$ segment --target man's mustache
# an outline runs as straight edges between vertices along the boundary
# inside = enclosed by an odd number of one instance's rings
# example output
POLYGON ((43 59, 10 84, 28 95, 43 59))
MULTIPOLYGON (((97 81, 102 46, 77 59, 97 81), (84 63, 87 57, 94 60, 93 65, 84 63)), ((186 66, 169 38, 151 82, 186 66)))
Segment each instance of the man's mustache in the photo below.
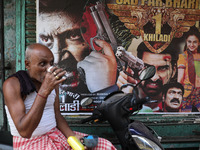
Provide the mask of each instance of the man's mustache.
POLYGON ((175 98, 174 98, 169 102, 176 102, 180 104, 180 103, 179 99, 175 98))

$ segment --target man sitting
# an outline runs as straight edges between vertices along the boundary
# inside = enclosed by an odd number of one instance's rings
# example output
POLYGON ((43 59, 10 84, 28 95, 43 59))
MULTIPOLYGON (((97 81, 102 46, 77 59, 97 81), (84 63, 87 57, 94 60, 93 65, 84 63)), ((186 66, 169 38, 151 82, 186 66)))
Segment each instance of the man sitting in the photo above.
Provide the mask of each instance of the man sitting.
MULTIPOLYGON (((5 99, 5 107, 12 135, 13 135, 13 148, 23 150, 31 150, 36 149, 41 150, 72 149, 67 142, 67 138, 71 136, 75 136, 79 139, 83 137, 85 134, 72 131, 64 118, 60 113, 59 106, 59 90, 58 85, 63 82, 67 78, 61 78, 66 72, 60 68, 54 67, 49 70, 47 69, 54 64, 54 57, 50 49, 40 44, 33 44, 28 46, 26 52, 25 64, 27 71, 19 71, 15 74, 10 77, 4 82, 3 87, 3 91, 5 99)), ((108 141, 99 137, 99 144, 93 149, 99 149, 112 150, 116 148, 108 141)), ((105 42, 100 40, 98 44, 104 48, 105 42)))

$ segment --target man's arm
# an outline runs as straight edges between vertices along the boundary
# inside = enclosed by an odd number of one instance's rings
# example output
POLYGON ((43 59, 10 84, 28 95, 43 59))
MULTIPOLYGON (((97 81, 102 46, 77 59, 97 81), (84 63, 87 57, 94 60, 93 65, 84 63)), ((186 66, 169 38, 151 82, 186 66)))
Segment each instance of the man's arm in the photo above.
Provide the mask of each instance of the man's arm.
POLYGON ((70 136, 75 136, 75 134, 70 128, 67 122, 61 114, 60 112, 60 108, 59 105, 60 107, 59 100, 59 93, 58 89, 59 90, 57 86, 56 91, 56 97, 54 106, 56 107, 54 107, 55 111, 55 115, 56 119, 57 127, 67 138, 70 136))
POLYGON ((15 77, 11 77, 4 82, 3 86, 3 90, 5 102, 6 106, 7 106, 14 123, 20 135, 25 138, 30 138, 33 132, 38 125, 42 116, 45 104, 46 104, 46 99, 43 98, 39 96, 37 96, 33 105, 32 106, 31 110, 26 114, 26 110, 25 108, 24 101, 21 96, 20 89, 20 85, 19 80, 15 77))
MULTIPOLYGON (((55 77, 53 73, 47 73, 42 83, 40 87, 38 87, 38 93, 41 95, 37 95, 33 103, 31 108, 27 114, 26 111, 23 98, 21 96, 20 88, 20 84, 19 80, 15 77, 12 77, 6 80, 3 85, 3 90, 5 102, 6 106, 7 106, 13 121, 20 135, 25 138, 30 138, 33 132, 37 127, 42 117, 42 116, 47 99, 48 96, 55 87, 65 80, 64 78, 60 78, 58 81, 55 77)), ((65 71, 62 71, 62 69, 58 69, 59 73, 61 76, 65 74, 65 71)), ((56 68, 51 69, 55 71, 56 68)))

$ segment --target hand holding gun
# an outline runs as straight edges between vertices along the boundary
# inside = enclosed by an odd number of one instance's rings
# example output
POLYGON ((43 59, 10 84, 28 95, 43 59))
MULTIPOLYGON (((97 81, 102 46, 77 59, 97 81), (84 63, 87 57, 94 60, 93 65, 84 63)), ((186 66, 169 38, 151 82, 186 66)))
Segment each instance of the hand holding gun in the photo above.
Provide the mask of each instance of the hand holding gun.
MULTIPOLYGON (((94 42, 95 38, 98 38, 107 41, 111 46, 116 56, 119 61, 122 61, 132 69, 141 70, 144 68, 144 64, 142 60, 134 56, 129 52, 126 51, 122 46, 118 46, 114 35, 110 26, 110 24, 105 13, 104 7, 102 3, 100 2, 96 2, 96 5, 90 7, 91 13, 92 16, 97 28, 97 35, 94 37, 90 38, 90 42, 92 49, 96 51, 95 47, 94 46, 94 42)), ((118 62, 118 66, 119 70, 122 70, 122 62, 118 62)))
POLYGON ((90 7, 91 13, 92 16, 97 28, 97 35, 94 37, 90 38, 90 43, 93 50, 97 50, 94 48, 94 44, 93 44, 95 39, 98 38, 104 40, 109 43, 110 43, 111 46, 114 51, 114 53, 115 53, 117 46, 117 42, 111 28, 108 20, 107 17, 104 12, 104 7, 102 3, 98 2, 96 2, 96 5, 90 7))

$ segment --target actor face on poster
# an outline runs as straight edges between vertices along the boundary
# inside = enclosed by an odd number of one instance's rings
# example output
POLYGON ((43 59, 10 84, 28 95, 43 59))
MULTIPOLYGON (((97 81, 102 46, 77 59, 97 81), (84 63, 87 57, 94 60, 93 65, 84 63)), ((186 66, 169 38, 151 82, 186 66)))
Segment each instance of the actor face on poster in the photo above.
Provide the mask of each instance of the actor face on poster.
POLYGON ((162 94, 162 101, 159 105, 159 111, 157 112, 180 112, 181 110, 182 101, 184 92, 184 88, 183 88, 182 84, 181 84, 177 82, 172 82, 167 84, 166 83, 163 87, 162 94))
POLYGON ((80 30, 80 26, 81 14, 84 3, 83 2, 76 6, 76 12, 75 7, 71 8, 70 4, 76 5, 70 1, 66 2, 62 1, 59 1, 56 3, 52 1, 43 0, 39 0, 39 12, 37 22, 37 28, 38 42, 48 47, 53 52, 55 60, 54 61, 55 64, 58 64, 66 70, 71 74, 66 81, 64 88, 71 88, 76 87, 79 83, 78 79, 78 75, 76 69, 77 62, 83 60, 85 56, 89 54, 89 50, 87 45, 84 41, 81 36, 80 30))
POLYGON ((77 73, 77 68, 80 67, 85 70, 85 75, 87 87, 82 84, 81 90, 86 91, 95 92, 103 89, 115 84, 117 71, 116 66, 116 60, 111 48, 109 44, 102 43, 97 40, 95 41, 100 47, 104 49, 104 55, 90 50, 89 46, 87 44, 83 39, 81 35, 80 24, 82 20, 82 15, 85 2, 80 0, 78 1, 69 0, 69 1, 60 0, 55 3, 54 1, 39 0, 39 13, 37 27, 38 36, 39 42, 45 45, 52 50, 55 57, 54 63, 65 69, 69 74, 69 76, 65 83, 60 86, 63 90, 67 90, 71 88, 77 88, 80 84, 81 80, 78 72, 77 73))
MULTIPOLYGON (((142 83, 137 88, 139 96, 142 97, 148 96, 152 99, 154 100, 158 100, 159 101, 155 103, 145 104, 153 111, 159 110, 158 105, 160 101, 161 103, 162 99, 162 91, 163 85, 169 82, 172 80, 176 72, 176 67, 177 55, 174 51, 173 47, 169 46, 166 50, 159 54, 153 53, 148 49, 144 42, 143 42, 138 46, 137 51, 137 56, 141 59, 142 59, 146 67, 147 66, 155 66, 156 70, 156 72, 154 76, 150 79, 146 81, 142 81, 142 83)), ((120 72, 120 75, 117 82, 119 86, 128 82, 135 84, 137 79, 135 79, 129 76, 128 79, 126 74, 120 72)), ((159 44, 160 43, 156 43, 155 46, 159 44)))

